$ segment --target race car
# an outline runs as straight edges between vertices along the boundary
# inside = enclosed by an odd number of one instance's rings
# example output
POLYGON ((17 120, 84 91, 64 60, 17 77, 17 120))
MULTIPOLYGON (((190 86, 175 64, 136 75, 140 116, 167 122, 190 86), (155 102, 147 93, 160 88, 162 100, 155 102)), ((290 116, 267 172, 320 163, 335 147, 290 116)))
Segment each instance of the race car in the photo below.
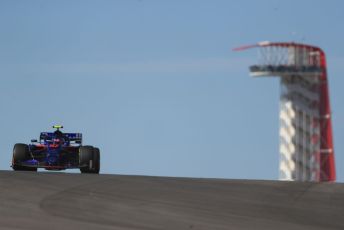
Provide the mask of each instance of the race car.
POLYGON ((53 128, 57 130, 53 132, 41 132, 39 140, 33 139, 29 145, 20 143, 15 144, 13 149, 12 168, 16 171, 37 171, 38 168, 43 168, 47 170, 62 170, 79 168, 82 173, 93 173, 98 174, 100 170, 100 149, 89 145, 82 145, 82 133, 64 133, 60 130, 64 127, 60 125, 54 125, 53 128))

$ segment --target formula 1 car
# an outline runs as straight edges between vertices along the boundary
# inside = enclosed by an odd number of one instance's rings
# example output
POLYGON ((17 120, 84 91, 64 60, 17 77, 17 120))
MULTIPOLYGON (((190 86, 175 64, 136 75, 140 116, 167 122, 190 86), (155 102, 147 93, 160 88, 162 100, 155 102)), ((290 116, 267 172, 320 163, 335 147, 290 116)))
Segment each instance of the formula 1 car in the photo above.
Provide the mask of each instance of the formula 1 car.
POLYGON ((16 171, 37 171, 37 168, 43 168, 47 170, 62 170, 79 168, 82 173, 93 173, 98 174, 100 169, 100 152, 99 148, 87 145, 82 145, 82 133, 64 133, 60 131, 64 126, 56 125, 52 127, 56 129, 54 132, 41 132, 39 142, 35 139, 31 140, 32 143, 28 145, 26 144, 18 143, 14 145, 12 163, 11 167, 16 171))

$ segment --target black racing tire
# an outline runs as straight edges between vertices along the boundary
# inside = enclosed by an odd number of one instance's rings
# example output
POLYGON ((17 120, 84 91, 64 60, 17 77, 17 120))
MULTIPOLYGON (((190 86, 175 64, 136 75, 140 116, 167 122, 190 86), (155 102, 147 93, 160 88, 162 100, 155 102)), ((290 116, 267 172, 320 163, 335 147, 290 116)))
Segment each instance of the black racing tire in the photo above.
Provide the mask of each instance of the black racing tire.
POLYGON ((29 167, 23 166, 21 164, 22 162, 30 159, 31 158, 29 150, 29 146, 25 144, 20 143, 16 143, 18 144, 15 144, 13 150, 12 167, 14 171, 37 171, 37 168, 33 167, 29 167))
POLYGON ((94 156, 94 150, 93 146, 81 146, 79 149, 79 164, 81 173, 92 173, 95 171, 94 156))
POLYGON ((99 174, 100 168, 100 152, 99 148, 96 148, 95 146, 94 151, 94 165, 95 163, 94 173, 99 174))

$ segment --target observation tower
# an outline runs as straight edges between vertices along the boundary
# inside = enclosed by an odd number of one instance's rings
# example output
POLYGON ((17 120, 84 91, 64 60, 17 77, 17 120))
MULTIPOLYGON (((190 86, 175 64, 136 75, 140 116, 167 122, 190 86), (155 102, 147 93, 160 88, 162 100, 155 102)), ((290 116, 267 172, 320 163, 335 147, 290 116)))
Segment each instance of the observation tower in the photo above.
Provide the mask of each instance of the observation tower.
POLYGON ((262 42, 258 44, 236 48, 235 51, 245 50, 251 48, 258 48, 258 64, 250 66, 250 75, 254 77, 280 77, 280 111, 279 115, 280 125, 280 147, 279 179, 284 180, 311 181, 335 181, 336 177, 335 172, 335 165, 329 94, 326 65, 325 53, 318 47, 298 43, 262 42))

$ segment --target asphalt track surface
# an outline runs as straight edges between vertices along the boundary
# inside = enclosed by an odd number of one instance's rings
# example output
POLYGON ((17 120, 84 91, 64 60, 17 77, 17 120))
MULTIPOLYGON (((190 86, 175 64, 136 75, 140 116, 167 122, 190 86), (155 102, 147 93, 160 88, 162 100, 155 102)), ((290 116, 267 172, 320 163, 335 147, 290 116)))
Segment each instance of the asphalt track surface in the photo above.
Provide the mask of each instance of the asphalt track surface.
POLYGON ((60 173, 44 173, 0 171, 0 229, 32 229, 36 230, 45 229, 140 229, 216 229, 265 229, 289 229, 344 229, 344 184, 287 182, 238 180, 174 178, 135 176, 70 174, 60 173))

